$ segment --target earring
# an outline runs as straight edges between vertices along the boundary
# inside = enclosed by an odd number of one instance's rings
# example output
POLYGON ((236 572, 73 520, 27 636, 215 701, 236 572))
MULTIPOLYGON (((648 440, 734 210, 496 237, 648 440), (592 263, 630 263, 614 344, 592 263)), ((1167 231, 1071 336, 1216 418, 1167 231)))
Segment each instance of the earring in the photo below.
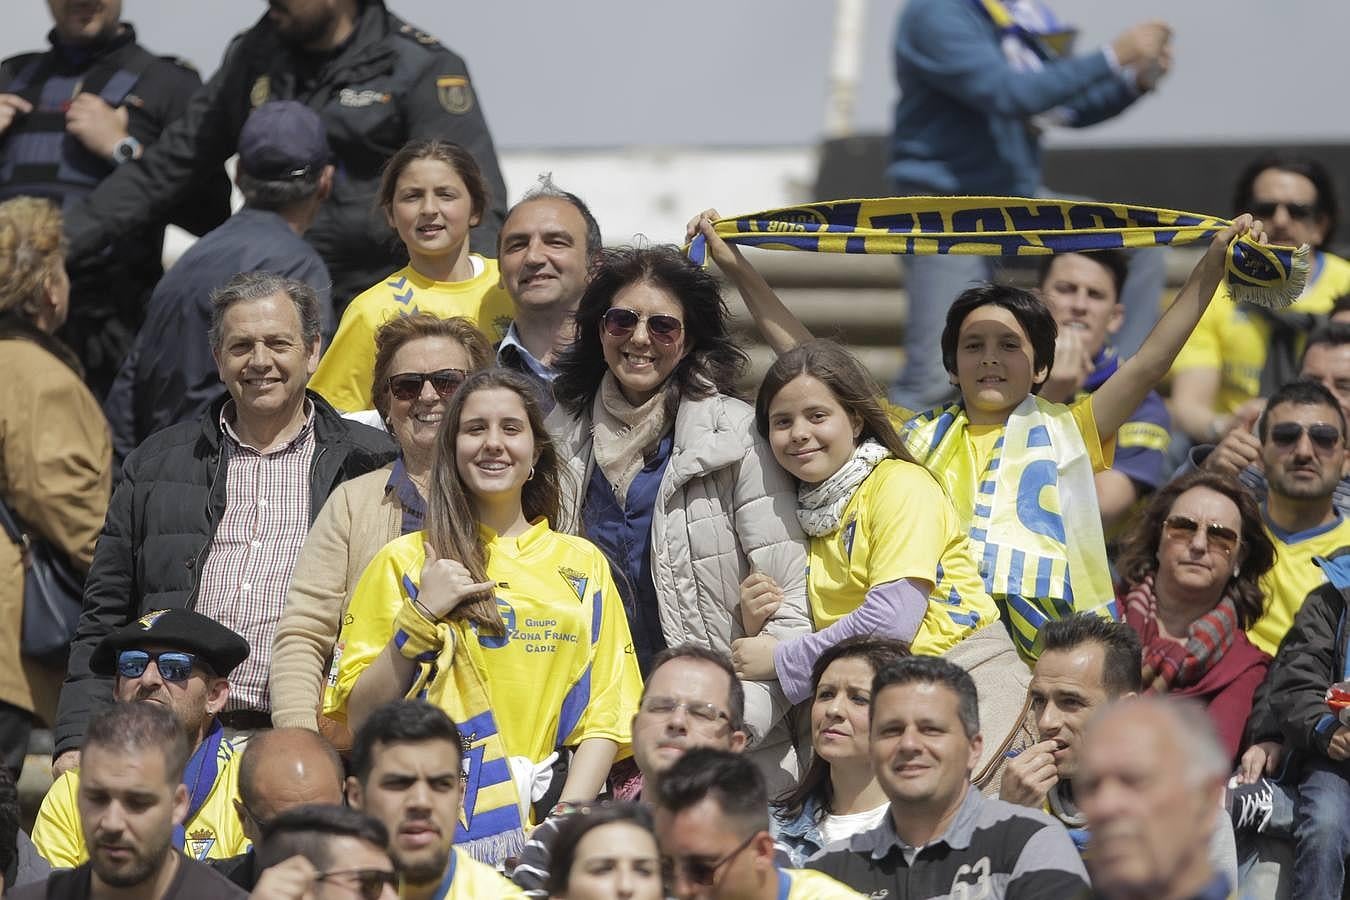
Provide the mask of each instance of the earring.
POLYGON ((531 466, 527 477, 527 481, 532 480, 535 474, 535 467, 531 466))
POLYGON ((1235 579, 1239 577, 1240 567, 1235 567, 1232 573, 1232 577, 1235 579))

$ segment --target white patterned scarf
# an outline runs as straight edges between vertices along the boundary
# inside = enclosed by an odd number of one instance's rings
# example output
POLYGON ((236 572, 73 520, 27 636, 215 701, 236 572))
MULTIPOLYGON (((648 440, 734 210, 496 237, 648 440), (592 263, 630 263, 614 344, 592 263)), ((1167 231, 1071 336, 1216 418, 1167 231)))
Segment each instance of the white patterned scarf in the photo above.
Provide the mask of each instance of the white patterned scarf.
POLYGON ((842 513, 858 487, 881 461, 892 456, 891 452, 876 440, 869 437, 857 445, 849 459, 833 474, 824 481, 814 485, 803 484, 799 486, 797 516, 804 531, 812 537, 827 535, 839 527, 842 513))

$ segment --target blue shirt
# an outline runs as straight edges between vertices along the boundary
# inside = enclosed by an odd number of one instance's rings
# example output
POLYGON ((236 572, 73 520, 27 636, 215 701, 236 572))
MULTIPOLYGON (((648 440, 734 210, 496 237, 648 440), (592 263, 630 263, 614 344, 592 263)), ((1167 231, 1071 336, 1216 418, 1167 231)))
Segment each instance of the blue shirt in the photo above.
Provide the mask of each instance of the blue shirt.
POLYGON ((1101 121, 1122 112, 1139 94, 1102 49, 1078 56, 1046 60, 1038 71, 1018 71, 1009 64, 1001 48, 999 31, 977 3, 966 0, 909 0, 899 17, 894 44, 895 73, 902 94, 896 105, 887 174, 900 193, 949 195, 1036 196, 1042 182, 1039 130, 1029 120, 1054 108, 1068 114, 1066 124, 1077 127, 1101 121))
POLYGON ((627 490, 625 505, 620 508, 611 485, 598 465, 593 468, 582 510, 582 524, 585 536, 602 550, 610 562, 627 617, 640 670, 645 678, 652 657, 666 647, 659 616, 659 606, 651 567, 651 533, 655 502, 673 447, 673 431, 661 439, 654 454, 637 474, 627 490))
POLYGON ((393 491, 401 509, 401 536, 423 529, 426 510, 426 504, 416 486, 408 475, 401 454, 395 461, 386 486, 386 493, 393 491))
MULTIPOLYGON (((1170 443, 1170 416, 1161 397, 1155 391, 1151 391, 1116 433, 1116 449, 1111 469, 1129 477, 1141 495, 1155 490, 1164 483, 1167 464, 1166 454, 1170 443)), ((1094 369, 1083 386, 1088 392, 1095 391, 1119 368, 1119 361, 1114 349, 1108 346, 1099 352, 1094 361, 1094 369)))
POLYGON ((320 298, 321 334, 331 335, 334 328, 328 269, 316 251, 277 213, 245 207, 192 245, 156 286, 134 344, 103 404, 112 430, 115 457, 120 460, 152 433, 179 422, 196 421, 223 389, 208 341, 212 292, 241 272, 269 272, 299 280, 313 287, 320 298))

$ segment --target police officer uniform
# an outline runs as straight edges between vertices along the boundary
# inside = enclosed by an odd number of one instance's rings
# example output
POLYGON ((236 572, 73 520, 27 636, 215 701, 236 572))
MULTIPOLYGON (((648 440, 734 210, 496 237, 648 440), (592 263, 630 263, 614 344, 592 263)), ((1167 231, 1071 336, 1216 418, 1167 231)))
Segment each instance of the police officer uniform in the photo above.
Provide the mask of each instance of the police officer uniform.
POLYGON ((137 164, 118 172, 70 219, 71 255, 98 251, 115 233, 146 221, 153 210, 177 197, 195 164, 222 162, 235 152, 243 123, 252 109, 269 100, 298 100, 316 111, 323 120, 338 168, 333 193, 305 237, 321 253, 333 279, 333 301, 339 313, 352 298, 407 263, 406 253, 374 205, 381 171, 388 158, 409 140, 435 138, 457 143, 472 154, 482 169, 492 200, 471 240, 474 251, 495 257, 497 233, 504 218, 505 188, 490 135, 463 59, 388 11, 381 0, 365 0, 351 36, 343 45, 326 54, 310 53, 284 41, 267 15, 231 43, 217 72, 193 100, 188 111, 137 164))
MULTIPOLYGON (((156 56, 137 44, 134 27, 124 22, 116 35, 82 46, 64 46, 54 29, 49 35, 50 50, 16 56, 0 63, 0 92, 20 95, 32 105, 33 112, 18 116, 0 136, 0 201, 23 195, 47 197, 67 212, 114 171, 120 163, 91 153, 75 136, 66 132, 66 114, 72 100, 81 93, 95 94, 110 106, 127 108, 129 140, 119 147, 121 159, 128 162, 140 148, 152 145, 167 125, 182 114, 201 82, 196 72, 178 59, 156 56)), ((72 280, 71 309, 62 338, 78 353, 97 396, 105 393, 138 326, 146 298, 162 274, 161 264, 164 217, 153 217, 134 230, 123 231, 100 253, 73 257, 69 267, 72 280)), ((166 218, 199 234, 220 223, 229 214, 229 183, 218 169, 181 208, 166 218)))

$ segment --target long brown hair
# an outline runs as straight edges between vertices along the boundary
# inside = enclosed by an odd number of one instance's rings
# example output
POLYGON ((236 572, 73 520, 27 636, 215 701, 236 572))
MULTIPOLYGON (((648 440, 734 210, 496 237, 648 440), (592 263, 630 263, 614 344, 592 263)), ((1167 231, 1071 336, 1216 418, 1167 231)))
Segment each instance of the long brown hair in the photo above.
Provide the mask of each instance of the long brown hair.
POLYGON ((1134 527, 1123 540, 1117 563, 1117 569, 1126 586, 1132 586, 1155 574, 1158 568, 1157 555, 1165 522, 1177 498, 1191 489, 1201 487, 1210 489, 1228 498, 1236 505, 1240 515, 1241 529, 1239 552, 1246 551, 1236 576, 1231 577, 1226 590, 1234 599, 1239 627, 1246 629, 1259 619, 1264 609, 1264 599, 1258 581, 1275 563, 1275 547, 1266 532, 1257 504, 1247 489, 1234 478, 1202 470, 1183 476, 1164 486, 1155 493, 1134 527))
POLYGON ((858 441, 873 437, 899 459, 910 462, 916 462, 904 445, 883 401, 884 393, 881 387, 854 356, 837 343, 823 338, 800 344, 777 359, 765 375, 756 399, 756 425, 762 437, 769 438, 769 410, 775 397, 786 385, 799 376, 806 375, 819 380, 831 391, 846 413, 858 416, 864 423, 858 441))
MULTIPOLYGON (((504 388, 518 395, 526 412, 537 455, 532 476, 522 487, 521 505, 525 519, 533 521, 541 516, 557 522, 560 495, 557 451, 544 425, 533 384, 520 374, 500 367, 472 373, 450 400, 439 434, 428 492, 425 526, 426 540, 441 557, 459 561, 476 582, 487 581, 487 552, 478 528, 478 517, 460 476, 456 461, 456 442, 465 403, 472 394, 485 389, 504 388)), ((460 604, 449 617, 467 619, 482 631, 498 635, 504 634, 505 627, 494 597, 488 595, 460 604)))

